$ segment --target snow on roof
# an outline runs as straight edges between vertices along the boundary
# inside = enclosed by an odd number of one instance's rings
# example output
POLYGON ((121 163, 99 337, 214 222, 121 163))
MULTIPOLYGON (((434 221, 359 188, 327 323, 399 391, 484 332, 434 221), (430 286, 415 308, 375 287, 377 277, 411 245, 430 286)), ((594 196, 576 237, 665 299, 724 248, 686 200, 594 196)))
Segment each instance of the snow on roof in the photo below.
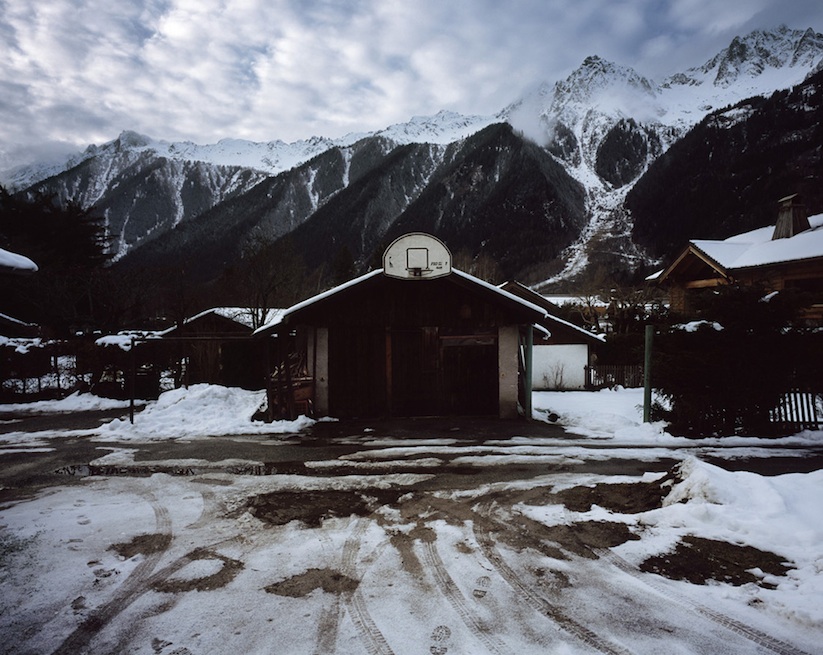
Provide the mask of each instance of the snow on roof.
POLYGON ((124 330, 116 334, 106 335, 95 340, 95 345, 103 347, 117 347, 124 351, 130 351, 135 341, 144 341, 161 338, 168 330, 159 331, 141 330, 124 330))
POLYGON ((25 322, 21 320, 0 312, 0 320, 3 320, 9 323, 25 327, 36 327, 37 324, 33 323, 25 322))
POLYGON ((38 266, 30 259, 22 255, 0 248, 0 272, 10 273, 20 275, 32 274, 38 271, 38 266))
POLYGON ((792 261, 823 257, 823 214, 809 217, 810 228, 792 237, 772 240, 774 226, 768 226, 730 237, 723 241, 703 240, 694 240, 690 243, 726 269, 739 269, 792 261))
MULTIPOLYGON (((255 330, 254 335, 270 331, 279 324, 288 316, 296 312, 363 282, 378 275, 383 275, 383 268, 376 269, 333 288, 302 301, 287 309, 268 323, 255 330)), ((544 309, 520 298, 491 284, 462 271, 452 268, 450 273, 490 290, 539 314, 544 317, 547 315, 544 309)))
POLYGON ((252 333, 255 334, 268 331, 280 324, 287 316, 299 310, 323 300, 379 274, 383 274, 383 269, 377 269, 358 277, 348 281, 338 286, 304 300, 296 304, 289 308, 282 310, 280 314, 275 316, 252 333))
POLYGON ((452 267, 452 273, 458 276, 477 284, 503 296, 512 301, 513 301, 538 313, 544 318, 548 315, 545 309, 481 279, 452 267))
MULTIPOLYGON (((184 324, 188 324, 207 315, 212 314, 225 318, 250 328, 254 328, 254 316, 257 309, 246 307, 215 307, 203 311, 184 320, 184 324)), ((264 318, 261 322, 264 325, 279 322, 281 315, 287 310, 281 309, 268 309, 264 318)), ((171 327, 169 331, 175 329, 171 327)))
POLYGON ((8 347, 13 348, 17 353, 26 354, 29 350, 37 348, 42 348, 51 343, 43 341, 41 338, 11 338, 3 336, 0 336, 0 347, 8 347))

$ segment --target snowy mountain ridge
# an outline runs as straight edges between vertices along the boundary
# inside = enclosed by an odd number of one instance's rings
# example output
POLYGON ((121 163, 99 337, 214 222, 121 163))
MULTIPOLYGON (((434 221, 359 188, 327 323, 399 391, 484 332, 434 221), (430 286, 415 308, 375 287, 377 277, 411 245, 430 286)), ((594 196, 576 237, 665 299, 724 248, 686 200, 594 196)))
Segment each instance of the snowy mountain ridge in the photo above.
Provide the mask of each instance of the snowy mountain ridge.
MULTIPOLYGON (((544 284, 572 279, 587 267, 592 247, 619 255, 627 265, 650 258, 632 242, 632 218, 624 207, 626 195, 654 161, 709 113, 753 96, 764 96, 798 84, 823 65, 823 34, 780 27, 774 30, 758 31, 734 39, 729 46, 702 65, 671 76, 659 84, 624 66, 591 55, 566 78, 553 83, 544 82, 493 116, 470 116, 444 111, 431 116, 418 116, 376 132, 349 134, 337 139, 319 137, 288 143, 277 140, 262 143, 230 138, 208 145, 157 140, 129 131, 100 146, 93 145, 67 159, 0 174, 0 182, 15 191, 35 184, 87 205, 96 204, 106 213, 107 225, 117 245, 117 259, 127 255, 131 248, 233 197, 247 192, 261 181, 296 169, 317 156, 336 152, 343 167, 338 180, 323 193, 316 191, 318 169, 289 181, 290 194, 309 199, 289 209, 284 203, 275 215, 290 216, 289 225, 298 225, 323 206, 324 202, 349 185, 353 151, 370 152, 364 144, 373 140, 375 152, 387 153, 394 147, 427 143, 443 147, 431 149, 429 167, 444 164, 449 145, 457 144, 495 123, 508 122, 517 132, 545 149, 584 188, 587 223, 576 242, 563 253, 561 270, 544 284), (39 183, 52 175, 59 175, 58 182, 39 183), (305 192, 297 192, 296 184, 306 184, 305 192)), ((423 188, 419 190, 391 206, 403 210, 423 188)), ((725 120, 731 122, 745 118, 745 112, 729 112, 725 120)))
POLYGON ((244 167, 272 175, 289 170, 332 148, 345 148, 365 138, 374 136, 383 137, 397 145, 416 143, 448 144, 468 136, 497 120, 490 116, 469 116, 447 111, 442 111, 432 116, 415 116, 405 123, 399 123, 372 133, 351 133, 336 139, 318 137, 290 142, 279 140, 264 142, 227 138, 212 144, 199 144, 189 141, 171 142, 157 139, 128 130, 121 133, 116 139, 101 145, 90 145, 83 152, 50 162, 15 168, 0 173, 0 182, 11 191, 22 190, 42 180, 70 169, 90 159, 100 157, 113 157, 126 151, 137 152, 150 152, 158 157, 193 162, 204 162, 218 166, 244 167))
POLYGON ((445 144, 464 138, 499 120, 506 120, 525 134, 540 141, 552 138, 558 121, 573 129, 580 122, 592 126, 592 112, 613 119, 630 118, 643 123, 656 123, 677 128, 681 132, 702 119, 708 112, 754 95, 762 95, 795 85, 823 65, 823 35, 810 28, 804 31, 781 26, 771 31, 758 30, 744 37, 735 37, 731 44, 704 64, 670 76, 659 84, 639 74, 633 69, 593 56, 586 57, 581 65, 566 78, 552 84, 545 82, 495 115, 481 116, 442 111, 430 116, 418 116, 375 132, 351 133, 336 139, 319 136, 288 143, 278 139, 266 142, 227 138, 212 144, 197 144, 190 141, 168 142, 126 130, 111 141, 55 161, 0 172, 0 182, 12 190, 19 190, 48 177, 69 169, 88 159, 127 149, 155 152, 157 156, 190 161, 201 161, 220 166, 238 166, 250 168, 273 175, 292 168, 333 147, 346 147, 366 137, 381 136, 399 145, 422 142, 445 144), (541 125, 545 134, 538 134, 527 126, 529 122, 541 125))

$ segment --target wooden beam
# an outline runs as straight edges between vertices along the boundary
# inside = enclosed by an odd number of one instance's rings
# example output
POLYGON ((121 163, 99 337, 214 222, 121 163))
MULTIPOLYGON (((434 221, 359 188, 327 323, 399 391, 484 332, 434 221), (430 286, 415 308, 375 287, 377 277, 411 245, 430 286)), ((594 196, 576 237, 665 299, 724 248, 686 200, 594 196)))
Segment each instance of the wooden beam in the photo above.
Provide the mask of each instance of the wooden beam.
POLYGON ((684 287, 689 289, 708 288, 720 286, 729 284, 726 279, 718 278, 710 278, 712 279, 694 280, 684 283, 684 287))

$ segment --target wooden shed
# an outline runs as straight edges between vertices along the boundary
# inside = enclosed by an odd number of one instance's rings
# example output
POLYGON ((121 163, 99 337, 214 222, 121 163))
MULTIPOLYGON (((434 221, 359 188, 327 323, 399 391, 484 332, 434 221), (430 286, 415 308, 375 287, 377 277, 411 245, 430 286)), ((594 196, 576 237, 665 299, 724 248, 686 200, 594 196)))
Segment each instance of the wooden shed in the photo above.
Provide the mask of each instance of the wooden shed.
MULTIPOLYGON (((186 384, 207 383, 241 387, 248 389, 260 389, 264 387, 266 376, 266 351, 260 341, 249 338, 254 330, 255 310, 243 307, 214 307, 187 318, 182 324, 160 333, 163 339, 174 344, 181 378, 178 382, 186 384)), ((274 320, 281 310, 272 309, 267 312, 268 321, 274 320)))
POLYGON ((518 386, 530 357, 526 346, 531 337, 531 326, 546 315, 540 307, 451 267, 451 255, 443 243, 429 235, 414 233, 398 238, 384 253, 383 267, 287 309, 278 320, 256 331, 257 335, 275 337, 289 349, 305 347, 305 355, 291 358, 305 363, 304 372, 311 381, 311 404, 317 416, 354 417, 455 415, 491 415, 509 419, 518 416, 518 395, 530 411, 529 395, 518 386))
POLYGON ((500 288, 544 309, 546 316, 539 323, 540 329, 536 329, 533 345, 532 386, 534 390, 582 390, 587 388, 587 368, 593 364, 596 347, 605 341, 604 336, 594 334, 553 314, 558 309, 555 304, 531 289, 515 281, 510 281, 503 284, 500 288))

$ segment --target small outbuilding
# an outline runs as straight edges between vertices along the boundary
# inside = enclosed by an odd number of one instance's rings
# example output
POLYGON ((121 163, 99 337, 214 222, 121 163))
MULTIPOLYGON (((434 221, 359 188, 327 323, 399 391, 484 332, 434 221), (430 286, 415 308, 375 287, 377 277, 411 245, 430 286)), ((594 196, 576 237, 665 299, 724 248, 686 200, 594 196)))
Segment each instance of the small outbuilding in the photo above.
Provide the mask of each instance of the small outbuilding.
POLYGON ((597 346, 605 341, 604 336, 594 334, 553 314, 558 308, 554 303, 521 283, 514 281, 508 281, 499 288, 544 309, 546 315, 536 326, 533 341, 532 386, 533 390, 582 390, 587 388, 587 368, 594 364, 597 346))
MULTIPOLYGON (((160 333, 162 339, 174 345, 174 358, 177 362, 179 382, 184 384, 207 383, 241 387, 248 389, 260 389, 264 387, 266 376, 266 351, 261 342, 250 337, 260 317, 260 311, 244 307, 217 307, 208 309, 188 318, 181 324, 160 333)), ((274 321, 283 310, 271 309, 266 312, 262 323, 274 321)))
POLYGON ((270 396, 270 407, 277 404, 284 386, 294 387, 292 378, 300 376, 303 389, 308 379, 310 404, 316 416, 357 417, 460 415, 483 415, 517 418, 519 407, 530 413, 530 376, 524 375, 529 365, 532 328, 547 316, 543 308, 451 267, 451 253, 441 241, 429 235, 413 232, 394 241, 384 253, 383 267, 288 308, 274 321, 256 331, 256 336, 276 338, 280 345, 272 349, 281 353, 273 377, 275 384, 270 396), (284 363, 301 362, 300 371, 284 363))

